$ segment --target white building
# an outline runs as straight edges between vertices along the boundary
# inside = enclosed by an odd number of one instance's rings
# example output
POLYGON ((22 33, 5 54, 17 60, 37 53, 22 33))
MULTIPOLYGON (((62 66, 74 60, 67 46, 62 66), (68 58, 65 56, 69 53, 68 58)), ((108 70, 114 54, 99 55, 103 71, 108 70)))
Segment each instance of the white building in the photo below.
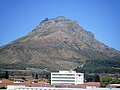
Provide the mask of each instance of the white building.
POLYGON ((60 85, 61 84, 68 85, 75 84, 73 85, 82 84, 84 83, 84 74, 82 73, 76 73, 76 71, 60 71, 58 72, 52 72, 51 75, 51 84, 56 84, 60 85))

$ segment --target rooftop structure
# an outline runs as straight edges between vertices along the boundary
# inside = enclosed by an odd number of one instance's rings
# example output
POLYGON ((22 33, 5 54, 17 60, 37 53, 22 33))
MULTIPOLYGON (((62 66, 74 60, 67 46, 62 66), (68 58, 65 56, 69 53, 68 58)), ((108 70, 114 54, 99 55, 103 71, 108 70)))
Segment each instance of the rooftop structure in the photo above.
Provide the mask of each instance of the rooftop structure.
POLYGON ((72 85, 83 84, 84 82, 84 74, 82 73, 76 73, 76 71, 73 71, 69 70, 71 71, 66 71, 52 72, 51 75, 51 84, 55 84, 60 85, 61 84, 68 85, 72 85))

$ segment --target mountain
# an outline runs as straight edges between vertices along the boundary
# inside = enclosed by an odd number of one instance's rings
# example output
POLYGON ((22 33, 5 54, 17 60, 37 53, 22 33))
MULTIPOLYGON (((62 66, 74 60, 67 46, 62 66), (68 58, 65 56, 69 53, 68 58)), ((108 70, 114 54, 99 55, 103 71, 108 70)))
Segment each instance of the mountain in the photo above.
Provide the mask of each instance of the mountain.
POLYGON ((95 37, 92 32, 86 30, 80 26, 79 25, 77 21, 68 19, 63 16, 61 16, 51 19, 46 18, 33 30, 27 35, 16 40, 8 44, 1 47, 0 48, 0 68, 17 69, 25 69, 26 67, 33 68, 38 68, 52 70, 75 69, 73 68, 80 67, 89 66, 90 63, 93 63, 90 65, 102 66, 120 68, 120 52, 114 49, 107 46, 99 41, 95 39, 95 37))

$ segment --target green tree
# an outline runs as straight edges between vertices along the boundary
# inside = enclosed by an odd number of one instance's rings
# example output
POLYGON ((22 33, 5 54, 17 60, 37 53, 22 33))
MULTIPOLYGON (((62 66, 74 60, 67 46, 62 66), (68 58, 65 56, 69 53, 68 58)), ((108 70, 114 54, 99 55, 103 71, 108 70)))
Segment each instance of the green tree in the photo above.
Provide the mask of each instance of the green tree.
POLYGON ((0 73, 0 78, 4 78, 5 76, 5 74, 4 73, 0 73))
POLYGON ((32 74, 32 78, 36 77, 35 76, 33 72, 32 74))
POLYGON ((38 79, 38 74, 36 72, 35 79, 38 79))
POLYGON ((110 83, 108 82, 112 81, 112 78, 110 77, 103 77, 101 80, 101 87, 105 87, 110 83))
POLYGON ((95 74, 93 80, 95 82, 100 82, 100 78, 99 75, 95 74))
POLYGON ((103 77, 101 80, 101 87, 105 87, 110 84, 120 84, 120 80, 117 78, 107 77, 103 77))
POLYGON ((5 73, 5 79, 9 79, 9 72, 7 70, 5 73))
POLYGON ((20 79, 27 80, 25 79, 27 78, 23 77, 20 79))

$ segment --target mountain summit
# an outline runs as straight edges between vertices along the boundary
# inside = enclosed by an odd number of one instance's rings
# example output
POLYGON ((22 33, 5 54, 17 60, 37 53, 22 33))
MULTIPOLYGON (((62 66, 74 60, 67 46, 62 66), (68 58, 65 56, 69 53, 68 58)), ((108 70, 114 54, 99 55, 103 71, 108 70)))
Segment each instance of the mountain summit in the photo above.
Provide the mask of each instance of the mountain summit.
MULTIPOLYGON (((73 69, 77 67, 83 67, 92 61, 96 62, 103 62, 107 63, 108 67, 120 67, 120 52, 112 48, 110 48, 104 44, 99 41, 95 39, 95 37, 92 32, 90 32, 79 26, 78 22, 74 20, 70 20, 64 17, 64 16, 61 16, 51 19, 46 18, 31 32, 27 35, 16 40, 8 44, 1 47, 0 48, 0 64, 1 64, 0 68, 18 68, 33 67, 46 68, 49 70, 56 70, 69 69, 73 69)), ((96 63, 99 65, 102 63, 96 63)))

